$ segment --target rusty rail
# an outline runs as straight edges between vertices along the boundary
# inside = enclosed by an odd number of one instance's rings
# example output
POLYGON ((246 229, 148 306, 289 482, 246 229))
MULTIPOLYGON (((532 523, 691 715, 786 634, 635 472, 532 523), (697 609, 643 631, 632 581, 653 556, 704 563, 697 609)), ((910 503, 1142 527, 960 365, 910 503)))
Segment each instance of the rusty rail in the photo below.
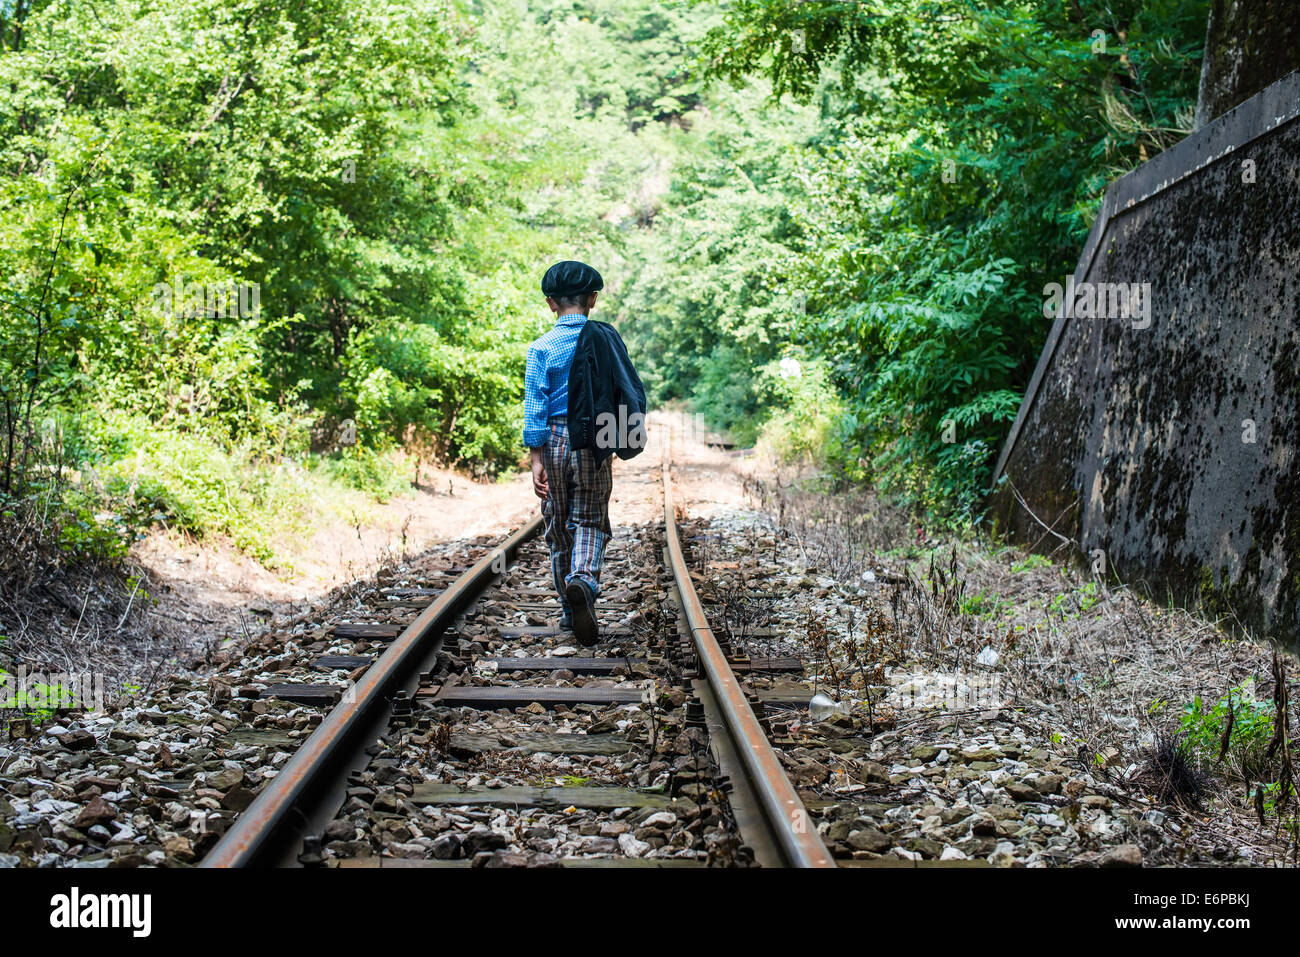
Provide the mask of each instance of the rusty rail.
MULTIPOLYGON (((491 551, 435 599, 392 643, 243 813, 199 864, 205 868, 296 865, 301 839, 317 833, 334 814, 350 768, 364 764, 363 743, 380 734, 388 721, 393 694, 418 681, 419 670, 437 654, 444 633, 457 615, 506 568, 520 546, 540 531, 543 519, 536 517, 491 551)), ((683 614, 708 685, 709 708, 717 712, 719 729, 726 733, 729 763, 742 768, 744 789, 757 813, 746 813, 747 827, 763 827, 752 843, 775 849, 775 862, 790 867, 832 867, 836 866, 783 770, 709 625, 687 568, 676 527, 668 444, 665 440, 662 464, 667 552, 683 614)))
POLYGON ((345 700, 336 706, 200 863, 205 868, 288 865, 296 864, 296 843, 313 831, 310 824, 332 816, 336 806, 327 806, 329 796, 343 786, 338 771, 346 778, 346 763, 354 758, 358 743, 369 739, 387 721, 392 693, 417 678, 420 664, 437 651, 444 631, 460 611, 505 570, 519 546, 539 532, 543 520, 538 515, 495 548, 445 590, 393 642, 360 679, 345 700))
POLYGON ((836 864, 813 826, 806 810, 789 781, 724 654, 710 628, 687 567, 678 536, 672 489, 669 440, 665 431, 662 462, 665 529, 670 564, 688 626, 698 653, 698 658, 745 771, 748 786, 756 797, 767 832, 763 840, 775 845, 785 866, 805 868, 834 868, 836 864))

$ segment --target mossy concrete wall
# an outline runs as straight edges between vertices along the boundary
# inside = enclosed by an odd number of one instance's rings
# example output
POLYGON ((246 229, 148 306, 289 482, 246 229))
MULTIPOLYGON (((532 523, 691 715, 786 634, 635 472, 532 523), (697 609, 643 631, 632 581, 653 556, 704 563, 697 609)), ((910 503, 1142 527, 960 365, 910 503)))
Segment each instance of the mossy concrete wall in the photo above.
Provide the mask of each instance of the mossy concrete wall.
POLYGON ((1013 537, 1049 553, 1068 541, 1087 555, 1103 558, 1107 573, 1160 597, 1199 604, 1292 646, 1300 645, 1300 146, 1300 73, 1293 73, 1110 186, 1073 279, 1075 283, 1150 283, 1149 316, 1044 319, 1053 323, 1043 354, 996 469, 991 516, 1013 537))
POLYGON ((1195 123, 1197 129, 1248 99, 1300 66, 1300 10, 1296 0, 1213 0, 1209 16, 1195 123))

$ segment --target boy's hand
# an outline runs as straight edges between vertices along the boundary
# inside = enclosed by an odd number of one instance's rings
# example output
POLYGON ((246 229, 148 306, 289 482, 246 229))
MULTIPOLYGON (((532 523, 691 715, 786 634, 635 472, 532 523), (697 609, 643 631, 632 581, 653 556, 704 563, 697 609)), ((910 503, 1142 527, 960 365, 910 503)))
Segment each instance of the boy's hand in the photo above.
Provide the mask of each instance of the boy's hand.
POLYGON ((543 500, 547 498, 549 490, 548 478, 543 461, 541 448, 533 448, 531 452, 531 465, 534 491, 538 498, 543 500))

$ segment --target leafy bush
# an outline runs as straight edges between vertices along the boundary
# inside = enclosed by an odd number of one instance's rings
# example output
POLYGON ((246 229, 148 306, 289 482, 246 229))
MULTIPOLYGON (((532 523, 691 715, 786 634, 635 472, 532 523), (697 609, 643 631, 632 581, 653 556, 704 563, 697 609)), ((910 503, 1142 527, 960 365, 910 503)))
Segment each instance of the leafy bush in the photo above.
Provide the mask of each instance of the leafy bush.
POLYGON ((101 502, 81 489, 70 488, 65 492, 61 508, 58 547, 73 560, 115 561, 125 555, 132 537, 124 517, 119 514, 101 511, 101 502))
POLYGON ((827 363, 822 360, 802 360, 793 353, 759 368, 756 390, 764 409, 771 410, 762 425, 760 442, 775 453, 779 459, 788 462, 804 461, 821 464, 835 454, 832 445, 837 437, 836 428, 843 414, 843 404, 831 383, 827 363))
POLYGON ((105 451, 100 461, 86 473, 133 528, 157 522, 197 536, 223 535, 269 566, 277 563, 275 540, 300 530, 310 510, 303 468, 290 459, 271 460, 265 448, 243 443, 224 448, 202 433, 158 429, 151 420, 134 413, 108 412, 95 422, 95 434, 105 451))
POLYGON ((349 487, 369 493, 382 502, 410 488, 410 472, 400 460, 402 456, 358 445, 341 450, 337 455, 315 456, 310 460, 313 470, 349 487))
POLYGON ((1267 765, 1266 751, 1272 735, 1275 710, 1273 702, 1255 698, 1253 680, 1231 689, 1212 704, 1197 695, 1185 708, 1180 720, 1180 730, 1204 766, 1218 761, 1222 748, 1222 739, 1231 715, 1232 725, 1225 756, 1234 772, 1244 780, 1257 780, 1265 773, 1267 765))
POLYGON ((1019 392, 1006 387, 1019 362, 1023 317, 1034 312, 1025 295, 1007 286, 1015 264, 1005 259, 954 271, 937 261, 917 266, 903 289, 891 275, 869 286, 864 301, 825 314, 820 321, 820 334, 828 353, 839 356, 839 380, 859 383, 849 399, 859 428, 861 456, 871 462, 871 472, 884 487, 933 512, 955 512, 963 518, 972 519, 990 477, 990 454, 1019 406, 1019 392), (874 368, 861 371, 861 356, 874 356, 874 368))
POLYGON ((479 472, 494 472, 519 460, 518 409, 524 367, 522 342, 493 342, 485 329, 479 339, 464 345, 452 342, 428 325, 395 325, 358 334, 347 355, 341 394, 354 407, 359 439, 380 449, 401 443, 428 452, 434 459, 467 465, 479 472))

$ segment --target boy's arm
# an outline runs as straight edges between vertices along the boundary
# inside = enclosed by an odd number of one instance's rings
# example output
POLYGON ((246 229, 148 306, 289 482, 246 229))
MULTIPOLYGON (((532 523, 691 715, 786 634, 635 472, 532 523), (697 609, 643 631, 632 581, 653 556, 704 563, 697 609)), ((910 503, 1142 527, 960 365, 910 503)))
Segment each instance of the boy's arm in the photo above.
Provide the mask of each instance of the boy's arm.
POLYGON ((542 449, 535 447, 530 449, 531 464, 534 492, 541 499, 547 499, 549 491, 549 483, 542 456, 542 449))
POLYGON ((548 393, 544 351, 530 346, 527 359, 525 383, 523 443, 532 450, 545 445, 549 432, 547 423, 548 393))
POLYGON ((542 449, 550 432, 547 424, 548 394, 544 352, 530 346, 527 359, 525 383, 525 402, 523 436, 524 445, 529 446, 534 489, 539 498, 547 498, 548 482, 542 458, 542 449))

